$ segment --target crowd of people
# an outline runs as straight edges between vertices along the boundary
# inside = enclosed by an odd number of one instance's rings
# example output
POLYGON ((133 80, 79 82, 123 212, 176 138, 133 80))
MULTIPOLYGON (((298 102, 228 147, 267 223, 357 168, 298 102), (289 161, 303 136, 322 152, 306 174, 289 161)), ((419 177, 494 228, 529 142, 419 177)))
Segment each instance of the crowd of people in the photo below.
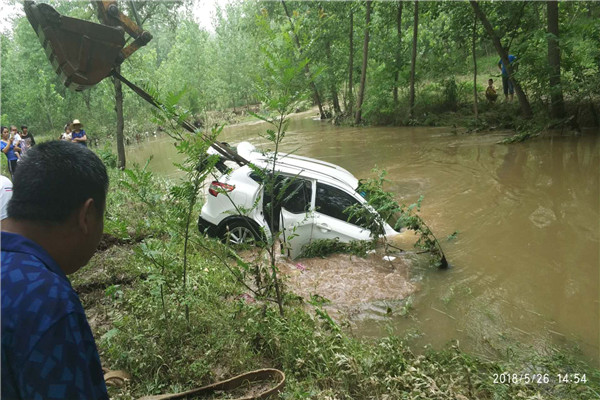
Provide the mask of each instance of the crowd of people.
POLYGON ((31 147, 35 145, 35 140, 32 134, 28 131, 28 127, 25 125, 21 125, 21 132, 19 132, 17 126, 13 125, 9 127, 4 126, 0 127, 1 136, 0 145, 0 149, 5 155, 7 157, 9 173, 13 176, 18 164, 18 162, 21 158, 31 147))
MULTIPOLYGON (((2 126, 0 129, 1 136, 0 143, 0 150, 6 156, 8 163, 8 168, 11 178, 14 178, 14 174, 22 157, 26 154, 28 150, 36 144, 34 137, 26 125, 22 125, 20 133, 16 125, 11 125, 10 127, 2 126)), ((82 124, 79 120, 76 119, 71 122, 66 124, 64 130, 66 131, 58 138, 61 140, 76 143, 87 147, 87 137, 82 124)))

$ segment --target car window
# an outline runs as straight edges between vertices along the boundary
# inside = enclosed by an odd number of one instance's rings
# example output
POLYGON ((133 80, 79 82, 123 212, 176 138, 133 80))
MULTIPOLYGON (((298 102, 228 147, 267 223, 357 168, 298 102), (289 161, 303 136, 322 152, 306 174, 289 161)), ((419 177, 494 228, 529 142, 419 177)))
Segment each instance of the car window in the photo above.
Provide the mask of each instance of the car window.
POLYGON ((286 182, 287 186, 282 201, 282 206, 288 211, 297 214, 304 213, 309 211, 312 192, 312 186, 311 182, 303 179, 293 178, 289 178, 291 181, 286 182))
POLYGON ((355 225, 361 226, 356 217, 349 218, 348 214, 344 212, 345 209, 359 203, 357 200, 345 192, 332 186, 317 182, 316 205, 316 210, 321 213, 341 220, 349 222, 355 225))
MULTIPOLYGON (((263 191, 263 212, 266 217, 271 215, 278 216, 282 207, 288 211, 295 214, 301 214, 310 210, 310 206, 312 191, 312 182, 304 179, 277 174, 274 183, 273 191, 275 195, 275 201, 272 200, 269 187, 258 174, 250 175, 251 178, 255 180, 260 179, 262 184, 264 184, 263 191), (271 208, 273 208, 273 214, 271 214, 271 208)), ((272 223, 267 219, 267 223, 271 229, 275 231, 279 229, 279 219, 277 216, 272 223)), ((271 177, 271 173, 267 173, 267 176, 271 177)))

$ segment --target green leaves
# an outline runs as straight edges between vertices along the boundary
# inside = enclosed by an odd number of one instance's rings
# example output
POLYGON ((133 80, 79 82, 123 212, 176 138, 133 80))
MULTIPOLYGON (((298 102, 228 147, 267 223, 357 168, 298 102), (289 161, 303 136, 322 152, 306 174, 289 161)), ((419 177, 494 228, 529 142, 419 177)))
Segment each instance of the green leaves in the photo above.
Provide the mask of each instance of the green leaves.
POLYGON ((419 236, 415 246, 424 250, 432 254, 434 258, 433 264, 443 267, 447 267, 448 265, 440 244, 429 227, 417 213, 420 209, 424 196, 420 196, 417 202, 408 206, 398 204, 391 193, 384 191, 383 186, 385 182, 386 171, 376 169, 372 170, 376 174, 376 178, 371 178, 360 182, 357 191, 365 194, 368 204, 374 208, 381 215, 382 220, 372 222, 382 224, 384 220, 391 223, 395 220, 394 227, 395 231, 404 228, 415 231, 419 236))

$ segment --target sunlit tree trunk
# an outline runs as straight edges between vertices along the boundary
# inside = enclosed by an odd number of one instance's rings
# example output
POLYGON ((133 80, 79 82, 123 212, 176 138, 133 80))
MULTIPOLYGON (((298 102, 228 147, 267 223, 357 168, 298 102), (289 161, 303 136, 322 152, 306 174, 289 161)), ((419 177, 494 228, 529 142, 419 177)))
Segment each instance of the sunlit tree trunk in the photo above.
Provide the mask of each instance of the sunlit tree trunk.
POLYGON ((514 89, 520 104, 522 115, 525 118, 532 118, 532 111, 528 99, 519 83, 515 78, 513 68, 508 59, 509 55, 507 51, 502 45, 500 39, 494 30, 488 19, 480 8, 478 1, 470 0, 470 3, 475 13, 481 22, 490 37, 495 48, 501 59, 503 64, 506 68, 510 79, 514 85, 514 89))
POLYGON ((560 59, 559 34, 559 13, 557 1, 547 1, 547 5, 548 45, 548 54, 549 76, 551 103, 551 118, 563 118, 565 114, 563 94, 561 84, 560 59))
MULTIPOLYGON (((115 93, 115 109, 117 117, 116 135, 117 153, 117 167, 122 170, 126 168, 126 164, 124 142, 124 127, 123 104, 123 94, 121 81, 117 78, 113 78, 115 93)), ((120 66, 115 67, 115 71, 120 74, 120 66)))
POLYGON ((348 71, 349 69, 348 78, 348 102, 347 111, 348 115, 352 115, 353 111, 353 106, 354 102, 353 95, 353 59, 354 55, 353 38, 353 12, 352 3, 350 3, 350 13, 349 17, 350 21, 349 38, 349 64, 348 71))
POLYGON ((412 50, 411 63, 410 86, 409 101, 409 113, 410 119, 414 117, 415 91, 415 82, 416 60, 417 50, 418 28, 418 1, 415 1, 414 8, 413 38, 412 50))
POLYGON ((401 46, 402 42, 401 37, 401 26, 403 6, 403 2, 399 0, 398 4, 397 17, 397 37, 396 62, 396 68, 394 76, 393 96, 394 104, 397 108, 398 102, 398 84, 401 65, 401 59, 400 61, 401 53, 401 46))
POLYGON ((472 38, 472 46, 473 68, 473 72, 474 76, 473 81, 473 85, 474 105, 473 103, 475 119, 478 120, 478 104, 477 81, 477 65, 476 50, 476 46, 477 30, 476 32, 477 24, 477 18, 475 14, 473 19, 472 38))
POLYGON ((362 108, 366 83, 366 79, 368 59, 368 54, 369 32, 370 28, 371 6, 372 1, 366 1, 366 17, 365 34, 363 46, 363 57, 361 77, 358 99, 357 108, 355 118, 355 124, 359 124, 361 120, 362 116, 362 108))

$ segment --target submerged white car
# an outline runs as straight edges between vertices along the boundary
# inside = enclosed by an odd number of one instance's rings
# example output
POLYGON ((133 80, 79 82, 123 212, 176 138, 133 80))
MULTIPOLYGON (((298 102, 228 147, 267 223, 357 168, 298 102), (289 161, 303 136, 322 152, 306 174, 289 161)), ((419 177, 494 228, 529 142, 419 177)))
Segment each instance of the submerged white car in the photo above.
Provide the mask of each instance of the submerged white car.
MULTIPOLYGON (((368 209, 371 214, 377 214, 357 191, 359 182, 350 172, 336 165, 315 159, 280 152, 275 161, 272 154, 259 153, 249 142, 242 142, 237 147, 237 152, 255 166, 246 165, 227 171, 211 183, 198 222, 199 230, 212 236, 219 237, 232 244, 251 244, 272 237, 273 232, 279 232, 281 241, 287 244, 288 254, 293 259, 302 254, 303 247, 318 239, 338 239, 342 242, 371 239, 371 233, 358 218, 348 216, 347 208, 357 204, 368 209), (272 191, 263 184, 265 173, 257 172, 256 167, 269 173, 273 172, 273 163, 275 163, 275 187, 272 191), (279 201, 271 202, 271 191, 279 201)), ((398 234, 389 224, 383 223, 384 235, 391 236, 398 234)))

